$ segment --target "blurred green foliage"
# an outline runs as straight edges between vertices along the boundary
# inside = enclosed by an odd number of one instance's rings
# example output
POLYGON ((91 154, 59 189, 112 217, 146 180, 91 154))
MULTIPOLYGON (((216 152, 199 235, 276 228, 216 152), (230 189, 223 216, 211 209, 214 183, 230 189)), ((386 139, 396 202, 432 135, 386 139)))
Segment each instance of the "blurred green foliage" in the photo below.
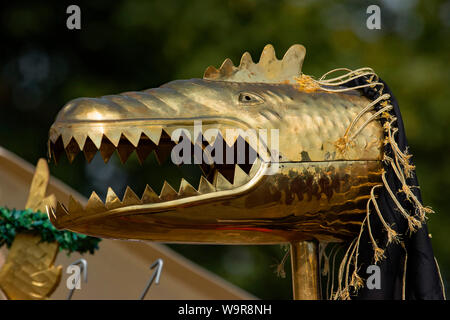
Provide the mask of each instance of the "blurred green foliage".
MULTIPOLYGON (((280 57, 291 44, 301 43, 308 49, 303 72, 316 77, 336 67, 358 68, 369 65, 390 85, 400 104, 425 203, 433 207, 436 212, 429 220, 435 253, 439 261, 445 282, 450 279, 450 201, 450 143, 448 127, 450 123, 449 57, 450 49, 450 1, 425 0, 369 1, 339 1, 323 0, 311 1, 227 0, 163 1, 128 0, 124 1, 78 1, 82 14, 82 30, 67 30, 65 10, 70 3, 63 1, 34 2, 17 1, 1 4, 0 97, 0 144, 33 163, 45 154, 48 129, 61 106, 69 100, 81 96, 95 96, 154 87, 173 79, 200 77, 208 65, 219 66, 227 56, 237 64, 243 51, 249 51, 256 60, 265 44, 272 42, 280 57), (366 25, 366 7, 377 3, 381 9, 381 30, 367 30, 366 25)), ((291 298, 289 275, 284 279, 277 278, 270 266, 283 257, 283 250, 278 246, 259 247, 243 246, 190 246, 178 245, 172 247, 211 270, 262 298, 291 298)), ((75 164, 75 170, 67 170, 62 166, 51 169, 55 175, 87 195, 92 187, 90 171, 80 162, 75 164)), ((117 170, 111 174, 116 177, 124 174, 117 170)), ((128 174, 124 179, 133 181, 133 177, 128 174)))
POLYGON ((54 227, 45 213, 39 212, 34 212, 30 209, 23 210, 9 209, 4 207, 0 207, 0 248, 4 245, 10 248, 17 234, 26 232, 39 235, 41 236, 41 241, 50 242, 58 242, 60 250, 65 250, 68 256, 73 252, 77 252, 81 254, 88 252, 92 255, 99 247, 98 245, 101 239, 64 230, 58 230, 54 227))

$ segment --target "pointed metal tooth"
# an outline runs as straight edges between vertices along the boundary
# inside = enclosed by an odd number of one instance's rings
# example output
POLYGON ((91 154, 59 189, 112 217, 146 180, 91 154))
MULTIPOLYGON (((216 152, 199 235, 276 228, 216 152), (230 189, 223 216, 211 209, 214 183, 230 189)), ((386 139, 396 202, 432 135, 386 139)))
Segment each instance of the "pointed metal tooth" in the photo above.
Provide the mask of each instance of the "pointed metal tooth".
POLYGON ((104 211, 107 209, 106 208, 102 201, 95 191, 94 190, 91 195, 86 206, 86 211, 89 212, 95 212, 104 211))
MULTIPOLYGON (((216 171, 219 171, 224 178, 232 184, 233 184, 234 179, 234 175, 235 165, 233 164, 220 164, 215 167, 216 171)), ((215 177, 215 172, 214 174, 214 179, 215 177)))
POLYGON ((248 174, 249 177, 253 177, 257 172, 262 164, 261 160, 258 157, 253 164, 248 174))
POLYGON ((224 137, 225 141, 228 146, 233 146, 238 138, 239 136, 239 130, 237 129, 231 128, 233 129, 227 129, 226 134, 224 137))
POLYGON ((98 150, 96 146, 89 137, 87 137, 83 150, 83 152, 88 163, 90 163, 94 157, 98 150))
POLYGON ((214 185, 217 191, 226 190, 232 189, 233 187, 232 183, 231 183, 218 171, 216 171, 215 174, 214 181, 214 185))
POLYGON ((178 196, 177 192, 173 189, 171 185, 166 181, 165 180, 162 188, 159 198, 164 201, 168 201, 176 199, 178 196))
POLYGON ((197 190, 187 181, 183 178, 181 181, 180 187, 179 190, 179 195, 182 197, 194 196, 199 194, 197 190))
POLYGON ((125 206, 133 205, 142 204, 140 199, 139 198, 131 188, 127 186, 125 193, 123 198, 122 205, 125 206))
POLYGON ((239 186, 244 185, 248 180, 249 182, 249 176, 239 167, 241 166, 236 165, 235 167, 234 176, 234 180, 233 182, 234 186, 239 186))
POLYGON ((138 144, 141 136, 142 131, 140 128, 134 127, 129 127, 123 130, 124 137, 125 136, 128 140, 134 147, 137 147, 138 144))
POLYGON ((99 130, 94 130, 90 132, 89 133, 89 137, 96 147, 98 149, 100 148, 103 136, 103 132, 99 130))
POLYGON ((107 129, 109 130, 105 131, 104 136, 106 136, 111 143, 116 147, 118 146, 122 133, 119 129, 107 129))
POLYGON ((218 130, 211 135, 203 135, 203 139, 209 143, 207 144, 213 145, 216 141, 217 139, 221 137, 221 134, 219 130, 218 130))
POLYGON ((143 129, 143 133, 156 145, 160 144, 159 143, 162 132, 162 128, 160 127, 148 127, 150 128, 145 128, 143 129))
POLYGON ((200 180, 199 186, 198 188, 198 192, 203 194, 212 192, 216 191, 214 186, 204 177, 202 176, 200 180))
POLYGON ((64 148, 66 148, 68 144, 69 144, 72 139, 73 138, 71 133, 64 132, 62 135, 62 139, 64 148))
POLYGON ((142 196, 142 200, 141 198, 142 203, 153 203, 160 202, 160 198, 159 197, 152 189, 149 185, 146 185, 146 187, 142 196))
POLYGON ((143 163, 148 156, 156 147, 156 145, 143 133, 142 132, 140 140, 136 149, 136 152, 139 160, 141 164, 143 163))
POLYGON ((77 143, 81 151, 84 148, 85 140, 86 142, 87 134, 85 133, 75 133, 74 132, 73 137, 77 143))
POLYGON ((168 128, 164 128, 164 130, 170 137, 173 142, 178 143, 181 139, 182 138, 186 138, 191 141, 193 141, 194 137, 194 129, 192 128, 181 128, 183 129, 182 133, 175 136, 174 133, 177 130, 182 129, 178 127, 170 127, 168 128))
POLYGON ((274 47, 270 44, 269 44, 265 46, 260 57, 259 64, 264 66, 269 64, 274 60, 276 60, 276 57, 274 47))
POLYGON ((83 212, 84 210, 83 206, 76 200, 74 199, 72 195, 69 196, 68 208, 68 212, 73 213, 83 212))
POLYGON ((121 139, 117 148, 117 149, 121 162, 124 163, 128 160, 129 157, 135 149, 131 142, 129 142, 127 138, 123 135, 122 135, 121 139))
POLYGON ((122 206, 122 203, 115 193, 112 189, 113 188, 109 187, 107 193, 105 204, 107 209, 112 209, 117 208, 122 206))
POLYGON ((102 157, 104 161, 104 163, 107 163, 116 149, 116 148, 110 140, 105 136, 104 136, 101 143, 100 152, 102 157))
POLYGON ((163 129, 166 134, 170 137, 172 141, 177 142, 179 141, 172 140, 173 134, 174 131, 180 128, 173 126, 170 127, 166 127, 163 129))

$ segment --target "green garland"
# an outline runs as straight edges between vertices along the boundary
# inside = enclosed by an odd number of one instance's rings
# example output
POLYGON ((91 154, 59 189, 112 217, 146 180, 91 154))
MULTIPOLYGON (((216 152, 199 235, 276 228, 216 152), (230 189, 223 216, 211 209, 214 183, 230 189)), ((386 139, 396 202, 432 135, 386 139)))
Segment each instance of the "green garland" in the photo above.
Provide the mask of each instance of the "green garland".
POLYGON ((47 214, 40 212, 34 212, 30 209, 24 210, 10 210, 0 206, 0 248, 6 244, 8 248, 12 245, 16 234, 23 232, 32 232, 41 235, 42 241, 51 242, 58 242, 60 250, 66 250, 68 255, 73 252, 78 252, 81 254, 88 252, 92 254, 98 249, 98 244, 101 239, 64 230, 57 230, 52 224, 48 218, 47 214))

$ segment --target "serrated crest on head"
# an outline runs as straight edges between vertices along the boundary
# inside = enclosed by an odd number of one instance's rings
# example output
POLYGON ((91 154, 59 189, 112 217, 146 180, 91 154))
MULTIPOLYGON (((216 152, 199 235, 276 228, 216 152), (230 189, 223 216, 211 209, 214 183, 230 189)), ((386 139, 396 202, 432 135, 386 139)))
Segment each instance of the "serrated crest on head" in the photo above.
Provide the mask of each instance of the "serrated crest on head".
POLYGON ((264 47, 258 63, 254 63, 250 54, 246 51, 242 56, 239 67, 234 66, 233 62, 227 58, 218 70, 212 66, 208 67, 204 74, 203 79, 212 80, 240 82, 253 82, 276 83, 291 83, 295 84, 295 78, 301 76, 301 70, 306 51, 304 46, 296 44, 289 48, 282 59, 278 60, 275 54, 275 51, 272 45, 269 44, 264 47))

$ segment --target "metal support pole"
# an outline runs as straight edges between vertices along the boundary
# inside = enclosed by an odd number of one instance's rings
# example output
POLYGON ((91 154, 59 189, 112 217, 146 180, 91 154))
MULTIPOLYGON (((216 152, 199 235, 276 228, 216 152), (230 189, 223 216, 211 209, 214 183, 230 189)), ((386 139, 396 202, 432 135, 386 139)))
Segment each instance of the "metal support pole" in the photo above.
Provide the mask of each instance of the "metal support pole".
POLYGON ((301 242, 297 242, 291 243, 291 260, 292 272, 293 294, 294 300, 321 300, 320 287, 320 283, 318 243, 313 241, 303 241, 301 242))

